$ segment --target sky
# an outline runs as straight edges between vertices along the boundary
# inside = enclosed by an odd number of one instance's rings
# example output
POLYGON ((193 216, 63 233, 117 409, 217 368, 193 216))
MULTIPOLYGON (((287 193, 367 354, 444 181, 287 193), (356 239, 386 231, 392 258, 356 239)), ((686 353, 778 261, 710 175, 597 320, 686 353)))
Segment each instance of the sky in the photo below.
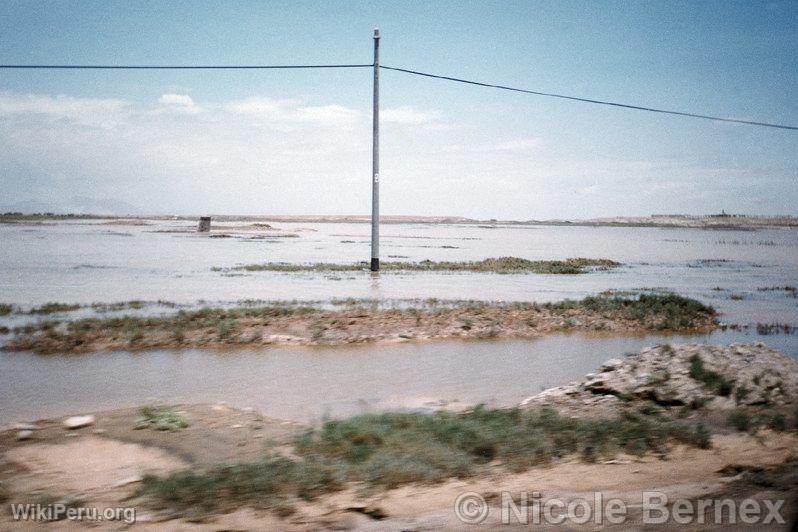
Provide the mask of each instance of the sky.
MULTIPOLYGON (((555 1, 169 1, 4 1, 0 3, 0 64, 275 64, 372 63, 372 28, 381 30, 381 64, 535 90, 720 116, 798 125, 798 1, 579 2, 555 1)), ((0 207, 51 206, 55 209, 163 214, 370 214, 371 205, 371 68, 344 70, 252 71, 106 71, 0 70, 0 207)), ((707 213, 798 214, 798 132, 624 110, 460 84, 381 70, 381 213, 508 219, 584 218, 665 213, 707 213)))

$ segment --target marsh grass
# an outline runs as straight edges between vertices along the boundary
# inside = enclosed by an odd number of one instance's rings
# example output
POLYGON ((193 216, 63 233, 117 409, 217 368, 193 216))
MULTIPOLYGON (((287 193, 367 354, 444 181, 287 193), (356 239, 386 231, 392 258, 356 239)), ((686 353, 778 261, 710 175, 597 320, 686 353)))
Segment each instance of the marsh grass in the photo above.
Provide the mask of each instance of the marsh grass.
POLYGON ((655 318, 659 319, 656 328, 661 329, 682 329, 696 327, 708 317, 716 314, 714 309, 698 301, 673 294, 641 294, 637 297, 587 297, 581 300, 566 300, 562 302, 544 304, 544 308, 556 310, 579 309, 600 313, 609 318, 616 316, 632 320, 643 321, 655 318))
POLYGON ((406 334, 431 323, 429 330, 421 330, 425 334, 436 334, 449 321, 463 333, 479 338, 509 336, 540 325, 551 327, 546 331, 587 328, 593 331, 595 323, 601 322, 601 328, 608 328, 611 321, 628 330, 684 330, 711 326, 714 309, 697 301, 671 294, 642 294, 636 297, 596 297, 543 304, 519 302, 501 303, 483 301, 419 300, 383 303, 369 300, 344 300, 332 302, 332 309, 319 303, 277 302, 267 305, 246 305, 230 308, 203 308, 153 316, 128 315, 120 316, 95 316, 70 320, 54 320, 22 325, 11 329, 16 336, 0 348, 7 351, 31 350, 40 353, 89 351, 96 346, 137 349, 174 346, 260 343, 267 327, 293 327, 310 331, 312 342, 326 342, 326 331, 332 329, 337 333, 330 336, 337 341, 345 340, 348 334, 363 334, 357 330, 348 332, 347 326, 361 319, 374 320, 374 334, 406 334), (559 318, 560 329, 550 323, 559 318), (519 330, 513 323, 523 324, 519 330))
POLYGON ((168 431, 175 431, 189 426, 188 420, 179 412, 173 407, 162 405, 148 405, 139 409, 138 416, 135 427, 137 429, 151 428, 155 430, 168 431))
MULTIPOLYGON (((380 267, 382 271, 404 271, 475 272, 509 274, 527 273, 550 274, 577 274, 586 273, 589 268, 607 268, 618 267, 620 263, 607 259, 571 258, 573 259, 546 261, 535 261, 514 257, 487 258, 481 261, 467 261, 461 262, 424 260, 419 262, 381 262, 380 267)), ((344 264, 330 263, 296 264, 274 262, 270 263, 242 265, 227 269, 221 268, 213 268, 214 271, 223 271, 234 270, 254 272, 259 271, 292 272, 327 272, 360 271, 368 268, 368 264, 364 262, 344 264)))
POLYGON ((33 308, 26 313, 31 314, 49 314, 54 313, 69 312, 77 310, 81 308, 81 305, 77 304, 69 304, 53 302, 48 302, 46 304, 33 308))
POLYGON ((611 456, 620 451, 641 455, 651 451, 664 452, 669 441, 704 448, 710 447, 709 435, 705 427, 680 424, 656 413, 628 411, 614 419, 586 420, 564 417, 552 410, 490 409, 478 407, 465 413, 397 413, 365 414, 345 419, 328 421, 296 438, 291 459, 271 453, 259 461, 219 466, 206 471, 184 471, 162 478, 151 476, 145 478, 139 495, 149 496, 155 504, 185 511, 199 508, 204 511, 224 510, 248 504, 290 512, 291 498, 309 499, 343 488, 349 482, 363 483, 368 487, 392 488, 410 483, 436 483, 452 478, 467 478, 488 472, 490 468, 500 467, 510 471, 519 472, 567 455, 578 454, 587 462, 611 456))

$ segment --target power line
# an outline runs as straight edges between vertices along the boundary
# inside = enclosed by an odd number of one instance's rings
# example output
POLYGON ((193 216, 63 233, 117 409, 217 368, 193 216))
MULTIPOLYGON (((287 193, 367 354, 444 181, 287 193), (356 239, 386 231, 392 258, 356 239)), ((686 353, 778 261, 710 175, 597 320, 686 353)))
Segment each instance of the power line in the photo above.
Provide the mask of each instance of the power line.
POLYGON ((328 64, 306 65, 44 65, 13 65, 0 65, 0 69, 87 69, 110 70, 254 70, 277 69, 322 69, 345 68, 372 68, 374 64, 328 64))
POLYGON ((750 125, 783 129, 792 130, 798 130, 798 126, 794 126, 713 116, 693 113, 669 110, 585 98, 518 88, 451 77, 427 73, 401 68, 380 65, 380 68, 431 78, 439 79, 461 83, 530 94, 576 101, 644 111, 681 116, 750 125))
MULTIPOLYGON (((566 95, 519 88, 428 73, 402 68, 379 65, 379 68, 425 77, 484 87, 595 104, 665 114, 733 123, 790 130, 798 130, 798 126, 771 123, 730 118, 656 108, 566 95)), ((374 68, 374 63, 369 64, 326 64, 304 65, 86 65, 8 64, 0 65, 0 69, 15 69, 72 70, 231 70, 268 70, 374 68)))

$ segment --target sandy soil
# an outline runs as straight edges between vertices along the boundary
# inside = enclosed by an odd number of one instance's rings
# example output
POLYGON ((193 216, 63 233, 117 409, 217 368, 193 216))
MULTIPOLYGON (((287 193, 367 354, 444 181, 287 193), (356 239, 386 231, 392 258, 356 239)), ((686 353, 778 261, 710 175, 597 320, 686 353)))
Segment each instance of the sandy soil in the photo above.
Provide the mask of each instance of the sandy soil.
MULTIPOLYGON (((9 502, 34 501, 46 494, 61 498, 77 498, 81 505, 102 507, 137 506, 137 530, 307 530, 330 529, 388 530, 462 530, 464 526, 456 517, 452 504, 460 493, 475 492, 486 498, 491 509, 482 529, 500 528, 500 492, 507 491, 519 498, 522 491, 540 493, 543 500, 585 498, 592 500, 594 490, 603 492, 605 500, 615 496, 629 504, 630 523, 639 520, 642 491, 659 491, 673 498, 795 498, 798 475, 798 461, 789 459, 798 448, 798 435, 792 433, 727 434, 714 436, 712 450, 677 447, 665 458, 650 455, 642 458, 621 455, 607 463, 587 464, 574 458, 519 474, 509 474, 496 467, 493 476, 429 486, 407 486, 381 493, 369 493, 356 486, 299 506, 296 513, 286 518, 246 508, 194 522, 148 508, 145 501, 130 498, 142 475, 254 458, 269 440, 281 444, 302 428, 297 425, 266 418, 256 412, 232 409, 224 405, 193 405, 181 407, 192 423, 188 428, 175 432, 160 432, 149 429, 135 430, 136 409, 96 413, 96 424, 77 430, 65 430, 58 419, 39 422, 31 440, 16 441, 17 430, 0 433, 0 481, 9 502)), ((0 515, 1 529, 39 530, 36 524, 12 522, 7 511, 0 515)), ((49 529, 78 530, 87 525, 63 520, 49 525, 49 529)), ((99 530, 128 528, 124 523, 108 522, 91 525, 99 530)), ((794 513, 797 506, 791 502, 788 511, 794 513)))

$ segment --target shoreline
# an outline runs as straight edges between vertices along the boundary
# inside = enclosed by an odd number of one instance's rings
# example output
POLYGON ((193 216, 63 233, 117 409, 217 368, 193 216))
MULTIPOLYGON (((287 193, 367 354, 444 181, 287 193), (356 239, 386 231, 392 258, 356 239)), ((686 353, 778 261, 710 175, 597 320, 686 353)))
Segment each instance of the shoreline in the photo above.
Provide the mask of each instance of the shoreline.
MULTIPOLYGON (((380 219, 381 224, 473 225, 488 228, 500 226, 567 226, 590 227, 644 227, 740 230, 777 227, 798 228, 798 216, 786 215, 667 215, 603 217, 590 219, 516 220, 480 219, 452 216, 383 215, 380 219)), ((0 223, 18 223, 52 221, 85 220, 131 220, 137 222, 149 220, 158 221, 197 221, 200 215, 123 215, 39 213, 35 214, 7 213, 0 215, 0 223)), ((370 223, 370 217, 362 215, 239 215, 211 214, 213 220, 221 222, 256 221, 262 222, 303 223, 370 223)))

